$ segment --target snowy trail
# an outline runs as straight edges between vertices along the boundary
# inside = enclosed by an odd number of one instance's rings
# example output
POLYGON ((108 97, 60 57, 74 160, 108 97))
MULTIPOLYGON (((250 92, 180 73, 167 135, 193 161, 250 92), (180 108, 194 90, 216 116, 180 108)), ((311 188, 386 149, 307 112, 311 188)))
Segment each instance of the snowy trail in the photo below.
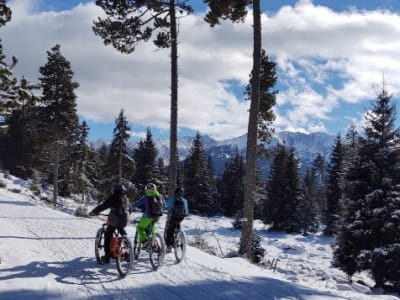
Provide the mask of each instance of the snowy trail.
MULTIPOLYGON (((327 293, 315 291, 277 278, 268 277, 265 272, 241 259, 223 259, 209 255, 195 248, 188 247, 187 259, 181 264, 176 264, 173 255, 167 256, 164 266, 156 272, 152 271, 148 259, 143 255, 135 265, 132 272, 124 279, 119 278, 114 262, 106 266, 98 266, 94 257, 94 237, 97 230, 102 225, 102 220, 79 218, 41 206, 35 206, 23 196, 0 189, 0 299, 193 299, 197 300, 220 299, 340 299, 327 293)), ((131 224, 127 229, 131 238, 133 234, 134 228, 131 224)))

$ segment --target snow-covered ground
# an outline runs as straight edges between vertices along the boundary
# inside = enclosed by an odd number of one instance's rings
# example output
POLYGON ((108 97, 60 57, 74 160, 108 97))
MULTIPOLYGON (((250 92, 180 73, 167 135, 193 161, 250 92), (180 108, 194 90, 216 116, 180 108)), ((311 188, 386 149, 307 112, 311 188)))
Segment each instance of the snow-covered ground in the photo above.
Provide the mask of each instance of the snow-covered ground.
MULTIPOLYGON (((266 250, 265 267, 256 266, 239 257, 228 258, 237 248, 240 232, 232 229, 231 220, 226 218, 204 218, 191 216, 184 221, 183 227, 191 244, 201 239, 210 246, 203 251, 193 247, 188 247, 187 257, 181 264, 176 264, 173 255, 167 255, 164 265, 157 271, 152 271, 149 261, 144 257, 135 263, 133 270, 126 278, 120 279, 114 262, 108 265, 98 265, 94 257, 94 237, 104 218, 80 218, 72 215, 78 205, 68 199, 61 199, 63 206, 56 210, 46 206, 45 202, 33 197, 25 182, 13 177, 6 179, 0 172, 0 182, 6 183, 6 187, 0 187, 0 299, 185 299, 305 299, 309 300, 322 299, 400 299, 399 295, 385 295, 380 291, 372 290, 363 284, 347 282, 344 274, 331 266, 331 239, 318 234, 307 236, 266 232, 261 222, 256 222, 255 227, 262 238, 262 245, 266 250), (277 262, 275 269, 269 267, 272 261, 277 262)), ((374 283, 365 275, 355 277, 368 285, 374 283)), ((131 238, 134 233, 134 225, 129 225, 127 230, 131 238)), ((165 219, 161 219, 159 229, 162 231, 165 219)))

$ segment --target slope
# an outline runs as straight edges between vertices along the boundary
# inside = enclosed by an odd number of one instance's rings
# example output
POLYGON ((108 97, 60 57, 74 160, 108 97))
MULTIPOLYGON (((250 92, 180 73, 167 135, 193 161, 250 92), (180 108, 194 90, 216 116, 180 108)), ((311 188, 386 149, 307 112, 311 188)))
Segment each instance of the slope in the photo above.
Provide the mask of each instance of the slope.
MULTIPOLYGON (((224 259, 209 255, 197 249, 189 247, 186 260, 177 266, 172 256, 168 256, 164 266, 156 272, 152 271, 149 262, 144 258, 135 264, 133 271, 124 279, 119 278, 114 263, 104 266, 97 265, 94 256, 94 238, 96 231, 102 224, 102 220, 78 218, 66 213, 33 204, 27 196, 22 193, 16 193, 0 188, 0 299, 202 299, 331 299, 338 298, 326 292, 315 290, 271 276, 262 269, 252 265, 240 258, 224 259)), ((129 235, 133 236, 134 228, 130 225, 128 229, 129 235)))

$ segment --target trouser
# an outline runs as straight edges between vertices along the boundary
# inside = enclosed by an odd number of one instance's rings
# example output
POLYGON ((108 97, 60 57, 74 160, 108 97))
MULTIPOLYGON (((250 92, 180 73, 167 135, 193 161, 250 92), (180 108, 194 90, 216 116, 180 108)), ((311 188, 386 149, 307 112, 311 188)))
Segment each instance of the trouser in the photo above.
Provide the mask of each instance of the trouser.
POLYGON ((153 224, 152 229, 152 234, 154 235, 156 231, 155 224, 157 221, 158 220, 150 217, 142 217, 137 225, 137 230, 139 238, 139 241, 143 243, 144 242, 146 241, 148 237, 147 230, 151 224, 153 224))
POLYGON ((172 217, 168 219, 165 226, 164 237, 166 244, 166 246, 172 246, 174 242, 174 233, 175 229, 179 230, 180 228, 180 223, 182 222, 183 218, 178 218, 172 217))
POLYGON ((124 228, 122 227, 116 227, 109 225, 108 225, 104 235, 104 249, 105 255, 106 257, 110 257, 111 255, 110 251, 111 253, 110 247, 111 237, 116 228, 117 229, 121 235, 126 235, 126 232, 124 228))

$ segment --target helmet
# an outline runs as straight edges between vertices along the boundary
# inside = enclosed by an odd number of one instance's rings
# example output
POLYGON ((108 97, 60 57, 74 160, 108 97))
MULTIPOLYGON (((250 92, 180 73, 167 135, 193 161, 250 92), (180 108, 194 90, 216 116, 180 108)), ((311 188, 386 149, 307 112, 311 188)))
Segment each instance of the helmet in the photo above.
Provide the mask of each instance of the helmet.
POLYGON ((179 196, 183 196, 183 192, 184 194, 183 188, 179 187, 177 187, 174 192, 175 195, 179 196))
POLYGON ((126 189, 124 185, 122 184, 115 184, 114 187, 114 192, 126 192, 126 189))
POLYGON ((152 183, 148 183, 145 187, 145 191, 153 190, 157 190, 156 185, 152 183))

